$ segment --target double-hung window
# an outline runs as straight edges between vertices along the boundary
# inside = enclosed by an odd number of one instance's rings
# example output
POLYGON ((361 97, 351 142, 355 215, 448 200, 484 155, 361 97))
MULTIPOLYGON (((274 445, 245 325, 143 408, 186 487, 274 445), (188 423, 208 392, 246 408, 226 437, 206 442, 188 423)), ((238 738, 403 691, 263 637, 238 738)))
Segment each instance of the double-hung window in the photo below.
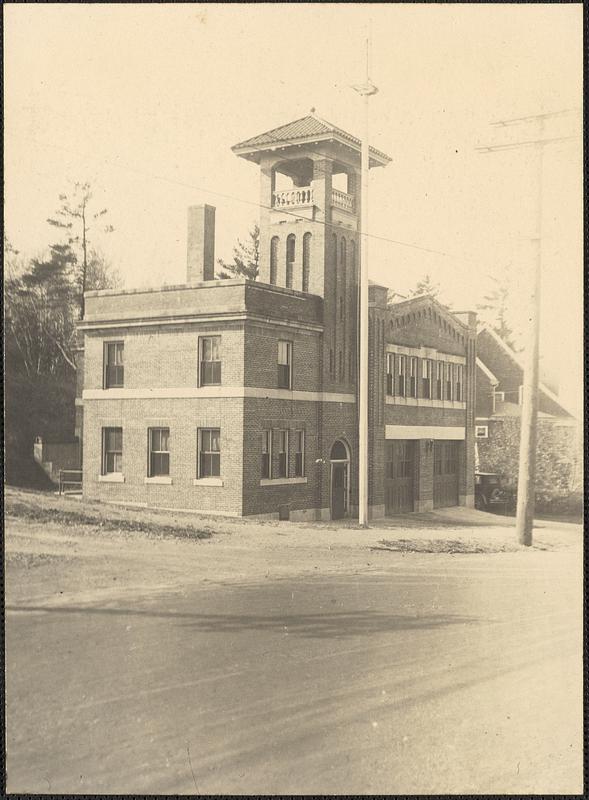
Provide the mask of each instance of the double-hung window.
POLYGON ((198 469, 198 478, 215 477, 220 477, 220 429, 203 428, 199 429, 198 444, 199 448, 198 469))
POLYGON ((109 427, 102 430, 103 437, 102 444, 102 475, 117 473, 122 473, 123 432, 121 427, 109 427))
POLYGON ((288 477, 289 447, 288 434, 288 430, 278 430, 276 432, 278 461, 277 466, 277 478, 284 478, 288 477))
POLYGON ((408 396, 412 398, 417 398, 417 385, 418 365, 418 361, 417 357, 410 357, 409 360, 410 364, 409 387, 409 391, 408 396))
POLYGON ((169 440, 169 428, 150 428, 148 436, 149 452, 148 463, 149 477, 162 476, 168 476, 170 465, 169 440))
POLYGON ((393 353, 388 353, 386 365, 387 369, 386 376, 386 393, 391 396, 394 395, 394 360, 395 358, 393 353))
POLYGON ((272 434, 271 430, 262 430, 261 451, 261 475, 262 479, 272 479, 272 434))
POLYGON ((301 477, 304 475, 305 463, 305 446, 304 448, 305 440, 305 434, 304 430, 297 430, 294 432, 295 442, 295 453, 294 476, 297 477, 301 477))
POLYGON ((422 359, 422 397, 426 399, 431 399, 432 395, 432 379, 433 363, 431 359, 422 359))
POLYGON ((435 380, 435 400, 443 400, 443 378, 444 362, 440 361, 436 361, 435 364, 436 379, 435 380))
POLYGON ((201 386, 221 384, 221 371, 220 336, 200 337, 200 364, 199 377, 201 386))
POLYGON ((445 399, 451 401, 453 398, 453 394, 452 369, 453 365, 450 363, 445 363, 445 399))
POLYGON ((292 387, 292 342, 286 341, 278 341, 278 388, 291 389, 292 387))
POLYGON ((463 391, 463 366, 460 364, 455 364, 454 367, 454 378, 455 386, 454 399, 458 401, 462 401, 463 391))
POLYGON ((406 393, 406 355, 399 355, 396 360, 397 364, 397 393, 399 397, 405 397, 406 393))
POLYGON ((115 388, 124 386, 124 363, 123 359, 124 353, 124 342, 106 342, 104 346, 104 388, 115 388))

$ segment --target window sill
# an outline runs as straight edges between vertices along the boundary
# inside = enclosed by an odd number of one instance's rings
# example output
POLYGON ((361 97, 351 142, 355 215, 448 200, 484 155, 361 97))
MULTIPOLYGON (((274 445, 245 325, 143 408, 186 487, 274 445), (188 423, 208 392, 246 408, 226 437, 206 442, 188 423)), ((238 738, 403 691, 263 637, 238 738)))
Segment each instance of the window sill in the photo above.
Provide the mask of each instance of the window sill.
POLYGON ((219 477, 208 477, 196 479, 193 480, 193 486, 218 486, 223 487, 224 483, 223 479, 219 477))
POLYGON ((150 477, 144 477, 144 484, 151 484, 172 485, 172 478, 168 476, 154 476, 150 477))
POLYGON ((108 473, 106 474, 98 474, 98 482, 117 483, 125 483, 125 476, 121 473, 108 473))
POLYGON ((260 482, 260 486, 286 485, 297 484, 307 484, 307 477, 291 477, 289 478, 261 479, 260 482))

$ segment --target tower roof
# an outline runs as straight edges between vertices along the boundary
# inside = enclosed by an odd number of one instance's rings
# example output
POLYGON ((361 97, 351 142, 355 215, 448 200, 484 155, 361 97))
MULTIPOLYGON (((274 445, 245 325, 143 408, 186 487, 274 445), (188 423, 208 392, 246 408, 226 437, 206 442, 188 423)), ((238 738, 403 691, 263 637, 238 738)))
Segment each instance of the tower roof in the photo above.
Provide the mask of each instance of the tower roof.
MULTIPOLYGON (((361 149, 361 140, 338 127, 321 119, 312 113, 299 119, 250 138, 233 146, 232 151, 237 155, 259 164, 262 152, 295 145, 309 144, 317 142, 336 142, 359 153, 361 149)), ((390 156, 370 146, 370 167, 383 166, 391 161, 390 156)))

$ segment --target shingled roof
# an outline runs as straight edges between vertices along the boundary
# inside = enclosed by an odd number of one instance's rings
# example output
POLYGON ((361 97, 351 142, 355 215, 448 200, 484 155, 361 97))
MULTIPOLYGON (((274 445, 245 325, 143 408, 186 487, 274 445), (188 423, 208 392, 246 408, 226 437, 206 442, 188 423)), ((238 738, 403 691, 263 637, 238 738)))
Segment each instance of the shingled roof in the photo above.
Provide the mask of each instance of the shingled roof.
MULTIPOLYGON (((233 146, 232 151, 251 160, 259 161, 253 156, 261 150, 271 149, 290 145, 333 140, 338 140, 358 151, 361 149, 361 140, 338 127, 312 114, 245 140, 233 146)), ((392 159, 382 152, 371 147, 370 155, 375 165, 384 165, 392 159)))

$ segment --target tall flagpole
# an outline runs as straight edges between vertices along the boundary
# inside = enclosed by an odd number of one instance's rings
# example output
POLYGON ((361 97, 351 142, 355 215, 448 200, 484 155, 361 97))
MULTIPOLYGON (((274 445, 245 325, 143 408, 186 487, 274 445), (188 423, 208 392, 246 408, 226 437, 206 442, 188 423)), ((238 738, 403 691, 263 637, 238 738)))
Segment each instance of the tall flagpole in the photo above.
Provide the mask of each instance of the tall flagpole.
POLYGON ((369 175, 369 97, 378 91, 371 81, 369 75, 370 39, 366 39, 366 80, 364 84, 352 87, 363 97, 364 113, 364 127, 361 151, 361 210, 360 225, 359 326, 360 335, 359 340, 359 508, 359 524, 366 528, 368 524, 368 407, 369 402, 368 369, 369 350, 368 343, 368 242, 367 231, 369 175))

